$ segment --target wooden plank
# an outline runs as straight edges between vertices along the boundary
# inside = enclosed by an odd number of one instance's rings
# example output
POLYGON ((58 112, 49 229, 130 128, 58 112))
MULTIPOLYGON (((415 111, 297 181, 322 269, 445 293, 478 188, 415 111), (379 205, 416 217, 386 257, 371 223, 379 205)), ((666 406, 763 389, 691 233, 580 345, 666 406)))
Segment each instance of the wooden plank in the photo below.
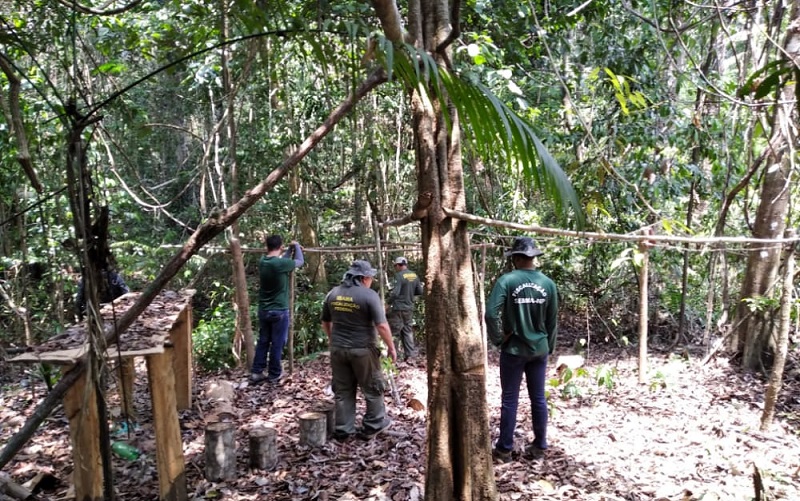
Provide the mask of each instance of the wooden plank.
POLYGON ((175 381, 175 387, 177 410, 183 410, 190 409, 192 404, 192 310, 191 301, 187 303, 170 331, 170 340, 174 348, 173 369, 175 381))
POLYGON ((180 430, 175 397, 175 380, 172 369, 173 359, 173 348, 167 348, 163 354, 150 355, 146 357, 149 385, 151 394, 155 435, 157 464, 159 483, 160 499, 170 501, 183 501, 188 499, 185 472, 185 465, 182 447, 182 440, 180 430))
POLYGON ((129 420, 135 420, 136 416, 136 410, 133 401, 133 397, 134 383, 136 374, 135 369, 135 359, 132 357, 122 357, 118 372, 119 383, 118 388, 120 392, 120 396, 123 403, 122 408, 125 415, 129 420))
POLYGON ((104 498, 103 487, 103 471, 100 453, 98 415, 95 392, 95 386, 91 377, 84 371, 79 380, 68 389, 64 397, 64 407, 69 423, 74 468, 73 473, 73 481, 75 489, 75 498, 84 501, 100 501, 104 498))
MULTIPOLYGON (((81 347, 63 350, 44 352, 29 352, 23 353, 6 361, 17 363, 47 363, 57 365, 64 365, 73 366, 75 362, 88 352, 88 344, 81 347)), ((127 357, 143 356, 154 354, 163 353, 164 349, 162 344, 144 349, 134 350, 124 350, 119 354, 115 345, 111 345, 106 352, 106 358, 109 360, 115 360, 118 356, 127 357)), ((165 334, 164 340, 167 339, 165 334)))

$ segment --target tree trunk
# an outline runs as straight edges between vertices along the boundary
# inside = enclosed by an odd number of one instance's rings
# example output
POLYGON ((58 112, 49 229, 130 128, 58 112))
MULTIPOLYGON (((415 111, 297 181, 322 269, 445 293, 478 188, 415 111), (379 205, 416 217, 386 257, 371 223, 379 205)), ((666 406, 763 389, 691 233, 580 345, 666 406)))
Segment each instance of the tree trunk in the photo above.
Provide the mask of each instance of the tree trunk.
POLYGON ((484 357, 472 279, 472 267, 466 223, 442 216, 441 206, 458 207, 463 204, 463 184, 457 127, 453 127, 454 135, 449 138, 445 131, 446 127, 441 118, 426 112, 422 100, 415 96, 413 103, 418 152, 417 163, 420 193, 432 188, 438 189, 428 215, 422 222, 423 253, 428 291, 426 298, 426 326, 429 381, 426 494, 428 500, 462 499, 466 500, 495 499, 497 494, 491 461, 488 413, 486 402, 484 357))
MULTIPOLYGON (((234 297, 236 312, 234 343, 234 356, 241 362, 241 347, 245 346, 246 366, 251 368, 255 354, 255 345, 250 314, 250 302, 244 262, 239 235, 238 221, 234 221, 227 233, 232 257, 232 280, 235 292, 234 297)), ((226 97, 226 125, 230 165, 229 170, 229 180, 232 200, 238 199, 238 192, 237 188, 239 181, 237 154, 237 135, 235 105, 236 90, 232 82, 228 63, 229 59, 229 46, 222 48, 222 65, 223 85, 226 97)), ((229 39, 229 9, 228 0, 222 0, 222 38, 229 39)), ((225 187, 221 185, 220 190, 224 194, 225 187)))
MULTIPOLYGON (((789 183, 791 176, 793 150, 797 140, 794 124, 798 122, 798 104, 796 100, 800 87, 797 82, 800 72, 796 67, 781 79, 780 90, 776 93, 775 114, 764 173, 762 189, 753 232, 755 237, 768 239, 782 237, 785 228, 790 199, 789 183)), ((736 333, 736 341, 742 354, 742 367, 760 370, 762 353, 774 348, 770 328, 766 328, 772 314, 771 309, 762 308, 747 317, 749 311, 741 302, 736 315, 741 321, 736 333)), ((778 244, 769 246, 751 246, 748 258, 741 296, 742 300, 773 296, 782 247, 778 244)), ((790 65, 793 58, 796 62, 800 57, 800 6, 793 2, 782 53, 786 60, 784 64, 790 65)))
POLYGON ((647 243, 643 242, 639 245, 639 249, 643 256, 639 272, 639 327, 638 331, 639 343, 638 380, 641 385, 647 382, 648 362, 648 325, 649 273, 649 251, 647 243))
MULTIPOLYGON (((426 500, 497 500, 497 491, 492 464, 483 348, 472 274, 472 263, 466 222, 444 216, 443 208, 462 210, 465 206, 464 185, 458 115, 448 103, 438 101, 431 91, 426 97, 414 90, 411 97, 419 197, 429 192, 434 197, 422 222, 422 245, 426 274, 426 319, 429 395, 428 404, 426 500), (449 114, 450 124, 445 120, 445 113, 449 114)), ((409 14, 415 37, 443 65, 448 55, 436 51, 452 28, 447 0, 418 3, 421 12, 409 14)))
MULTIPOLYGON (((309 194, 308 183, 303 182, 297 173, 293 172, 290 176, 290 184, 293 195, 297 195, 298 205, 294 206, 299 235, 298 239, 301 245, 314 248, 319 246, 313 215, 309 207, 309 194)), ((305 256, 307 273, 310 278, 312 283, 316 285, 323 285, 327 283, 324 254, 320 253, 310 253, 305 256)))
MULTIPOLYGON (((413 216, 421 221, 422 246, 426 281, 426 320, 429 395, 428 402, 426 500, 495 500, 498 496, 492 463, 486 390, 485 358, 472 276, 472 263, 466 222, 446 216, 444 209, 460 210, 466 207, 458 116, 451 104, 439 100, 440 94, 410 88, 418 188, 417 207, 424 208, 413 216)), ((398 24, 397 5, 393 0, 371 0, 384 31, 392 41, 413 40, 415 45, 427 51, 439 65, 446 66, 451 57, 449 47, 458 35, 459 19, 450 16, 458 12, 447 0, 410 2, 408 6, 408 33, 398 24)))
MULTIPOLYGON (((783 284, 780 308, 780 318, 777 335, 777 343, 775 360, 765 394, 765 402, 761 422, 761 431, 766 431, 771 424, 774 417, 776 404, 781 387, 788 350, 793 290, 793 282, 796 246, 792 244, 786 254, 785 269, 783 276, 783 284)), ((787 230, 786 234, 788 238, 794 237, 794 230, 787 230)))

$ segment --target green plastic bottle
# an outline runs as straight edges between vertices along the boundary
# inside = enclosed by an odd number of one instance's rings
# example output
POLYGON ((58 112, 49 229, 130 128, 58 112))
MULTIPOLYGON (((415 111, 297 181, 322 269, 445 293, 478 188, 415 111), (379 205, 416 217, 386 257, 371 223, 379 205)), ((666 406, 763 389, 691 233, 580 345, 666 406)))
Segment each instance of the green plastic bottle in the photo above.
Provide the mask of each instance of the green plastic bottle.
POLYGON ((116 441, 111 444, 112 451, 122 458, 130 461, 135 460, 140 456, 140 451, 135 447, 127 443, 119 441, 116 441))

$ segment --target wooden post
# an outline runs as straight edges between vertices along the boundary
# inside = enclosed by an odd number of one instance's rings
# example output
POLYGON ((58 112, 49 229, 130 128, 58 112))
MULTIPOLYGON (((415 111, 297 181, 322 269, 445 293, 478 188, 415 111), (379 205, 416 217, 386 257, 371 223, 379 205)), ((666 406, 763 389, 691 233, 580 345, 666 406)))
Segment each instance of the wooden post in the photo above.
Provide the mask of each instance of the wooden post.
POLYGON ((374 214, 372 220, 373 231, 376 242, 376 254, 377 258, 376 269, 379 270, 379 293, 381 301, 385 302, 385 289, 386 285, 385 282, 386 274, 384 270, 381 241, 380 236, 380 230, 378 222, 374 214))
POLYGON ((484 354, 485 364, 484 370, 488 369, 488 351, 487 328, 485 322, 485 281, 486 259, 487 254, 485 244, 480 247, 481 253, 481 259, 480 270, 477 274, 478 306, 479 320, 481 328, 481 342, 484 354))
POLYGON ((151 394, 153 418, 155 437, 160 496, 161 500, 178 501, 187 500, 187 491, 182 441, 177 410, 173 369, 173 348, 165 347, 165 351, 160 354, 153 354, 146 357, 149 385, 151 394))
POLYGON ((218 422, 208 424, 205 430, 205 478, 210 481, 230 480, 236 478, 236 456, 235 433, 234 423, 229 422, 218 422))
POLYGON ((175 394, 177 409, 182 410, 190 409, 192 405, 192 311, 191 300, 187 302, 169 333, 171 343, 174 348, 173 367, 175 386, 175 394))
POLYGON ((326 441, 326 437, 327 423, 325 414, 317 412, 306 412, 299 415, 300 434, 299 441, 300 445, 305 445, 315 447, 324 445, 326 441))
MULTIPOLYGON (((88 372, 84 371, 76 382, 67 391, 64 397, 64 408, 67 419, 68 417, 74 467, 73 474, 73 481, 75 489, 75 498, 82 501, 100 501, 104 498, 103 489, 103 471, 100 453, 98 411, 96 403, 95 386, 91 376, 88 372)), ((68 368, 63 371, 68 373, 68 368)))
POLYGON ((648 360, 647 352, 648 342, 648 292, 649 286, 648 282, 649 272, 649 256, 648 243, 644 241, 639 244, 639 249, 642 255, 642 260, 640 265, 639 288, 640 301, 639 302, 639 345, 638 380, 641 385, 647 382, 648 360))
POLYGON ((266 427, 260 427, 250 431, 249 438, 249 448, 250 464, 252 467, 264 470, 271 470, 277 465, 278 458, 276 442, 277 432, 274 428, 266 427))
POLYGON ((133 395, 135 376, 135 359, 132 357, 120 357, 117 371, 118 381, 119 381, 118 388, 122 402, 122 410, 127 420, 134 421, 136 417, 136 410, 133 401, 133 395))

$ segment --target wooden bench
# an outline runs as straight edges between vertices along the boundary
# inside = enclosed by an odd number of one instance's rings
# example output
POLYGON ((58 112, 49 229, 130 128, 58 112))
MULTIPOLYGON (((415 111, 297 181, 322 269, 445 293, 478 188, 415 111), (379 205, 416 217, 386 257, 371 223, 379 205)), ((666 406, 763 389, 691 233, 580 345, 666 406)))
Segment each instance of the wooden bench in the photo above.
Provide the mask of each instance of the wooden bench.
MULTIPOLYGON (((133 403, 133 382, 135 374, 135 357, 145 357, 148 377, 148 386, 152 405, 160 499, 174 501, 187 500, 187 492, 183 451, 178 411, 192 407, 192 315, 191 300, 194 290, 179 291, 162 291, 127 331, 120 336, 119 345, 109 346, 106 355, 108 361, 120 361, 119 374, 124 411, 130 416, 136 415, 133 403)), ((98 430, 100 425, 95 396, 95 381, 85 373, 70 389, 64 397, 64 407, 69 424, 74 466, 73 479, 76 499, 98 500, 103 498, 103 474, 98 430)), ((10 360, 19 363, 47 363, 62 366, 65 372, 88 351, 84 324, 71 326, 47 342, 10 360)), ((122 296, 101 309, 101 317, 109 325, 132 305, 141 293, 132 292, 122 296)))

